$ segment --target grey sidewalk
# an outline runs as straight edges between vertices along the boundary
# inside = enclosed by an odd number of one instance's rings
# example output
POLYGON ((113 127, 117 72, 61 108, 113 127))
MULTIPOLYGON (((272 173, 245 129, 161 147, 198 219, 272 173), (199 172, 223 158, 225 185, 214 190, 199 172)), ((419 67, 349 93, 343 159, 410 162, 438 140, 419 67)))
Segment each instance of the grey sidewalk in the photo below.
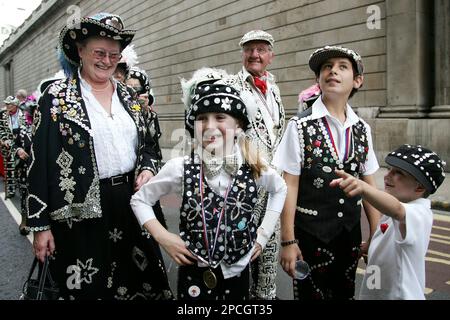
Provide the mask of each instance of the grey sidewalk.
MULTIPOLYGON (((443 183, 438 189, 435 194, 430 195, 429 198, 432 204, 432 209, 448 211, 450 212, 450 173, 446 171, 446 177, 443 183)), ((383 179, 387 172, 386 168, 381 167, 375 174, 376 183, 379 189, 384 190, 384 181, 383 179)))

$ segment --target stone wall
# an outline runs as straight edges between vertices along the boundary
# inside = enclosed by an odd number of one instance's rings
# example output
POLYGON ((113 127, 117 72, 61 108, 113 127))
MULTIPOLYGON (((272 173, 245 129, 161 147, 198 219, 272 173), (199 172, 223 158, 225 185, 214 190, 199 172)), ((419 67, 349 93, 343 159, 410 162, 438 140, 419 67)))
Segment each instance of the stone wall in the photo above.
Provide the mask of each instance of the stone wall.
MULTIPOLYGON (((450 138, 448 122, 439 119, 448 114, 446 106, 437 106, 433 114, 435 89, 434 78, 447 82, 443 96, 448 97, 448 78, 425 66, 429 55, 444 60, 448 55, 448 41, 435 52, 434 42, 433 16, 439 13, 441 26, 448 22, 448 1, 438 0, 434 6, 425 0, 265 0, 161 0, 65 1, 46 0, 33 16, 0 50, 0 65, 4 66, 11 61, 12 84, 8 83, 4 67, 0 67, 0 95, 4 98, 10 85, 14 91, 22 87, 33 91, 41 79, 53 75, 58 69, 55 50, 58 33, 73 11, 66 11, 72 5, 78 5, 82 17, 101 11, 113 12, 122 16, 126 27, 138 30, 133 42, 139 56, 140 64, 151 76, 163 133, 161 142, 166 160, 171 155, 167 151, 178 143, 180 136, 173 131, 183 128, 183 106, 181 102, 180 78, 189 78, 196 69, 205 66, 224 68, 229 72, 237 72, 241 66, 241 55, 238 43, 243 34, 252 29, 263 29, 274 35, 276 56, 269 70, 277 76, 288 118, 297 112, 297 97, 299 92, 314 82, 313 75, 306 64, 313 50, 326 44, 339 44, 353 48, 361 53, 365 67, 364 85, 351 101, 357 112, 374 126, 375 148, 381 160, 385 153, 398 144, 410 141, 431 144, 449 160, 448 144, 436 142, 450 138), (380 17, 379 27, 369 28, 367 21, 373 13, 375 8, 380 17), (419 119, 436 114, 437 120, 419 119)), ((445 36, 445 29, 441 41, 445 36)))

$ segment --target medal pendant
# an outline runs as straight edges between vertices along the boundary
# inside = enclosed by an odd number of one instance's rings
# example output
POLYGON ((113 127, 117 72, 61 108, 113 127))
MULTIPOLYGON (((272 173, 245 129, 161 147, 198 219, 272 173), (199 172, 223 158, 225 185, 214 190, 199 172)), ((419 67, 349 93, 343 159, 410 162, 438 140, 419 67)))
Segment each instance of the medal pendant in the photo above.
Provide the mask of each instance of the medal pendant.
POLYGON ((217 278, 215 274, 214 274, 210 268, 203 273, 203 280, 206 286, 210 289, 212 289, 216 287, 217 285, 217 278))

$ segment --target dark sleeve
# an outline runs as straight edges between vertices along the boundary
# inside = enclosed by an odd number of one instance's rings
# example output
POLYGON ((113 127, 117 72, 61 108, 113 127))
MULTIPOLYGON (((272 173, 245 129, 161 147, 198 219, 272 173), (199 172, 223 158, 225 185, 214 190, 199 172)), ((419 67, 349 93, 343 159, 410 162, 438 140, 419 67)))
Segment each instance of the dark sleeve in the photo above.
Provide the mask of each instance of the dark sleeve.
MULTIPOLYGON (((31 160, 28 177, 29 187, 29 194, 27 199, 28 205, 28 211, 27 226, 32 231, 41 231, 50 229, 49 207, 48 209, 49 201, 48 186, 50 182, 49 179, 49 169, 48 167, 49 161, 57 161, 52 155, 55 150, 50 150, 53 142, 48 139, 53 136, 54 138, 58 137, 58 129, 56 119, 56 115, 51 116, 50 110, 51 106, 51 96, 47 95, 40 100, 38 107, 35 112, 35 116, 33 122, 33 126, 31 152, 31 160)), ((56 175, 55 171, 52 175, 56 175)))
POLYGON ((154 137, 150 134, 149 130, 146 130, 145 137, 145 143, 143 153, 143 157, 140 166, 140 172, 144 170, 150 170, 155 176, 158 172, 160 167, 160 156, 158 152, 159 148, 158 144, 154 137))
POLYGON ((0 141, 4 142, 6 140, 7 136, 6 130, 6 125, 7 125, 5 120, 4 119, 4 111, 2 112, 0 112, 0 141))

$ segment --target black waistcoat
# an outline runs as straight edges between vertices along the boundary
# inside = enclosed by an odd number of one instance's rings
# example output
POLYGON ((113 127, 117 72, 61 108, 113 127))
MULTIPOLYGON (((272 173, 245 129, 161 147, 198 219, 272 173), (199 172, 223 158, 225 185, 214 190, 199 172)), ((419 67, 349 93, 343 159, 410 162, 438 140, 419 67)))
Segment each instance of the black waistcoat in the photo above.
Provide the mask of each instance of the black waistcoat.
MULTIPOLYGON (((255 242, 257 228, 253 220, 253 209, 257 201, 257 187, 249 166, 245 162, 237 172, 230 187, 226 203, 225 211, 219 227, 217 228, 221 211, 223 206, 224 198, 213 191, 208 185, 205 179, 203 179, 203 196, 207 235, 211 256, 210 266, 215 267, 223 260, 230 265, 236 262, 249 252, 255 242), (217 241, 213 252, 213 248, 217 233, 217 241)), ((185 156, 184 169, 183 199, 180 210, 181 216, 179 228, 181 237, 185 242, 190 251, 204 262, 208 263, 209 259, 205 241, 202 217, 201 197, 199 180, 201 162, 198 155, 189 157, 185 156)))
POLYGON ((298 193, 295 223, 296 227, 303 231, 311 234, 327 244, 344 230, 350 230, 360 222, 362 198, 358 196, 348 198, 339 187, 332 188, 328 185, 332 180, 339 177, 334 173, 334 169, 342 169, 358 178, 363 168, 367 158, 368 148, 367 131, 361 120, 350 128, 350 141, 348 158, 341 162, 332 145, 331 138, 327 132, 323 118, 311 120, 312 107, 290 120, 296 122, 299 135, 301 149, 303 153, 303 162, 298 193))

